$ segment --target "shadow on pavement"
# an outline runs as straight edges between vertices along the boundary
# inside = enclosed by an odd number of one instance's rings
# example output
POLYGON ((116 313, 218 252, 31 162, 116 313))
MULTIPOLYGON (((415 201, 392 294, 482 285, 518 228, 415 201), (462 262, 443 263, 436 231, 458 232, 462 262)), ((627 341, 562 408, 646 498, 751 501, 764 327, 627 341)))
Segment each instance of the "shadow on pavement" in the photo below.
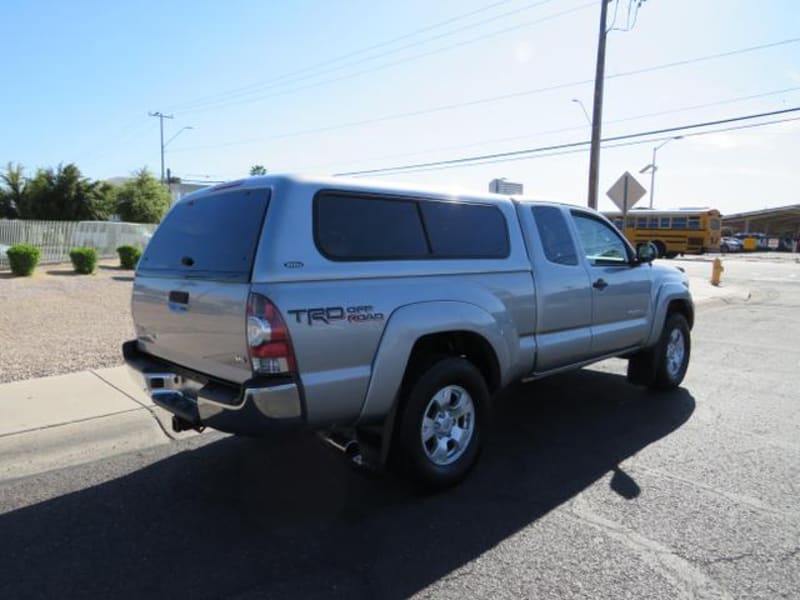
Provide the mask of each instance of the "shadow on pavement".
POLYGON ((77 276, 85 276, 85 275, 77 273, 72 266, 54 269, 50 269, 45 271, 46 274, 52 276, 66 276, 70 277, 77 276))
MULTIPOLYGON (((610 492, 628 498, 647 493, 617 467, 621 461, 682 426, 694 411, 694 398, 684 390, 656 396, 628 385, 622 376, 586 370, 510 389, 497 400, 489 445, 478 467, 460 487, 436 496, 421 495, 404 482, 389 475, 367 479, 310 436, 258 441, 229 437, 163 459, 116 479, 0 516, 0 597, 92 597, 115 598, 170 597, 364 597, 401 598, 420 590, 488 550, 568 500, 613 470, 610 492)), ((75 477, 90 466, 74 468, 75 477)))

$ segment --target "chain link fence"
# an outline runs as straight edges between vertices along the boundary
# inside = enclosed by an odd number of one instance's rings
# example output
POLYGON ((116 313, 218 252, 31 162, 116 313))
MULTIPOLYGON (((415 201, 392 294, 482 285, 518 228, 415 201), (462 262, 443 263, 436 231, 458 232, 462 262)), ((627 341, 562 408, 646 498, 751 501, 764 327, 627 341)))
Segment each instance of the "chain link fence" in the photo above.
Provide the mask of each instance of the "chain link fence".
POLYGON ((91 246, 97 250, 99 258, 112 258, 117 256, 116 248, 122 245, 132 245, 142 248, 147 244, 157 225, 147 224, 100 221, 83 221, 79 222, 57 221, 7 220, 1 219, 0 224, 0 266, 8 267, 6 251, 13 244, 24 243, 38 247, 41 253, 40 264, 49 264, 69 262, 69 253, 72 248, 83 246, 91 246))

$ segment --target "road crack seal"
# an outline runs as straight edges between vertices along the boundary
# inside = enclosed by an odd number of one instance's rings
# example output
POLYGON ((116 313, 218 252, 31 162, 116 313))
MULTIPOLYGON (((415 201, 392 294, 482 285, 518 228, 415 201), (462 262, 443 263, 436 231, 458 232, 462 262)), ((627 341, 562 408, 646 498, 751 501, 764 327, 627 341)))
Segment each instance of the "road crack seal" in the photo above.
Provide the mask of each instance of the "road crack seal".
POLYGON ((667 546, 646 537, 616 522, 607 519, 594 512, 583 497, 577 496, 570 505, 568 514, 583 525, 588 525, 599 530, 607 536, 634 551, 638 557, 667 580, 671 582, 682 599, 733 600, 733 596, 699 568, 667 546))

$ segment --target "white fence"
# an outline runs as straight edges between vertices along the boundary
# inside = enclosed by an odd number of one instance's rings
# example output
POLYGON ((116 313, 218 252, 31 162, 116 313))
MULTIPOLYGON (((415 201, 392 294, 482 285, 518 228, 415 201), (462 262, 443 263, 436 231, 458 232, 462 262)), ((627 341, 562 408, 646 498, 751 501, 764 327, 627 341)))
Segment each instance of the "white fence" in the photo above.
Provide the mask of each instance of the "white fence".
POLYGON ((25 243, 38 247, 41 253, 40 264, 51 264, 69 261, 69 253, 72 248, 80 246, 90 246, 97 249, 99 258, 117 257, 116 248, 121 245, 129 244, 143 248, 147 243, 156 227, 156 224, 147 224, 95 221, 70 222, 66 221, 0 220, 0 265, 7 265, 6 247, 21 243, 25 243))

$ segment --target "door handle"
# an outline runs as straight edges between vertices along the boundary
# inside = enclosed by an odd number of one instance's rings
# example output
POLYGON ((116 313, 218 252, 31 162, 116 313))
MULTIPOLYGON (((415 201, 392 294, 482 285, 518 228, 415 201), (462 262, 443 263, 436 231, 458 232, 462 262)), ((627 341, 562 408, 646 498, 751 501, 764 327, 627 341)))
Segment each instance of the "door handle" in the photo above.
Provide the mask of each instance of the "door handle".
POLYGON ((600 278, 593 283, 593 287, 599 290, 601 290, 605 289, 608 285, 608 284, 604 279, 600 278))
POLYGON ((169 294, 168 299, 170 303, 184 304, 188 304, 189 300, 189 293, 184 291, 170 291, 169 294))

